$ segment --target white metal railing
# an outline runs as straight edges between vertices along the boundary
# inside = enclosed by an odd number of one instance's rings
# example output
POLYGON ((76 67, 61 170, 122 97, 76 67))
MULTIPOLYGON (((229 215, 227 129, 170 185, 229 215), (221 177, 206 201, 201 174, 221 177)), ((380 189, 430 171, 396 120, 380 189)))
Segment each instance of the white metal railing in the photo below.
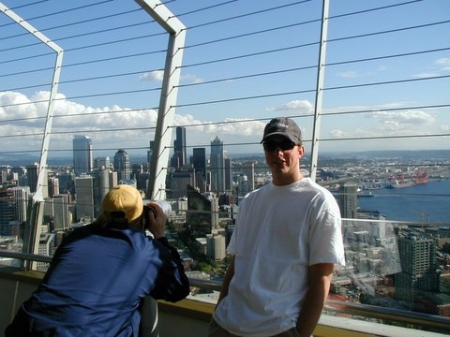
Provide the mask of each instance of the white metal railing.
MULTIPOLYGON (((345 302, 333 300, 328 300, 324 310, 324 314, 336 316, 345 315, 351 315, 352 317, 371 321, 376 320, 385 324, 390 325, 403 326, 428 331, 432 331, 440 333, 447 333, 450 322, 448 318, 421 313, 382 307, 345 302)), ((11 252, 0 250, 0 257, 4 257, 22 260, 26 260, 46 263, 51 261, 51 257, 40 255, 15 252, 11 252)), ((200 279, 190 278, 190 283, 191 287, 200 288, 213 291, 220 291, 221 287, 221 282, 217 281, 200 279)))

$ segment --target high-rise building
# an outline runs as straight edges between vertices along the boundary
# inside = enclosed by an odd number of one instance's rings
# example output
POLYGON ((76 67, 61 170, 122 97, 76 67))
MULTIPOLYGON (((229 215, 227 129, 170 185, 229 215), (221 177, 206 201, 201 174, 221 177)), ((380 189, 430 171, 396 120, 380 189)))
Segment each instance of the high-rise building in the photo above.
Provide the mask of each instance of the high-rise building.
POLYGON ((197 188, 202 192, 206 192, 206 149, 204 148, 194 148, 193 150, 192 163, 194 168, 197 188))
POLYGON ((95 216, 99 215, 101 211, 101 204, 103 199, 110 189, 118 185, 117 176, 117 172, 113 171, 109 168, 103 166, 94 172, 94 189, 93 193, 94 203, 94 212, 95 216))
POLYGON ((59 179, 56 177, 52 177, 48 178, 48 193, 49 197, 53 197, 55 195, 60 193, 59 190, 59 179))
POLYGON ((0 184, 2 184, 8 181, 8 171, 6 167, 0 167, 0 184))
POLYGON ((233 182, 232 175, 232 163, 230 158, 225 158, 224 160, 225 168, 224 172, 225 176, 224 175, 225 181, 225 190, 227 191, 231 191, 232 189, 233 182))
POLYGON ((75 175, 78 176, 84 173, 88 173, 92 171, 93 165, 93 155, 92 142, 91 138, 87 136, 75 135, 73 139, 73 163, 75 175))
POLYGON ((205 236, 212 233, 213 225, 213 219, 212 215, 215 214, 211 211, 215 208, 213 204, 214 201, 210 199, 206 196, 200 193, 192 186, 188 185, 187 188, 187 199, 188 209, 186 213, 186 222, 189 227, 196 233, 196 236, 205 236))
POLYGON ((74 182, 75 176, 73 173, 69 172, 61 172, 57 175, 59 182, 59 194, 67 194, 69 193, 73 195, 75 193, 74 186, 74 182))
POLYGON ((96 157, 94 160, 94 169, 99 169, 103 167, 109 170, 111 167, 110 159, 107 155, 106 157, 96 157))
POLYGON ((224 235, 220 234, 208 234, 206 235, 207 243, 207 255, 213 259, 218 260, 222 260, 226 255, 226 240, 224 235))
POLYGON ((357 184, 348 182, 341 185, 339 190, 339 194, 338 201, 340 207, 342 218, 357 218, 357 184))
POLYGON ((27 219, 27 211, 28 207, 30 190, 29 186, 24 187, 20 186, 13 188, 14 193, 16 201, 17 201, 17 212, 18 218, 17 220, 21 222, 25 222, 27 219))
POLYGON ((65 194, 55 195, 52 199, 54 214, 54 231, 69 229, 72 219, 69 207, 69 203, 70 199, 69 195, 65 194))
POLYGON ((425 292, 437 292, 439 285, 439 274, 437 271, 437 250, 435 238, 429 237, 424 233, 415 229, 398 229, 397 241, 401 266, 401 272, 394 274, 395 286, 395 298, 401 300, 412 302, 416 300, 418 294, 425 292))
POLYGON ((211 191, 216 192, 223 192, 225 189, 225 163, 224 156, 223 143, 217 136, 211 143, 210 165, 211 179, 211 191))
POLYGON ((251 161, 247 161, 242 164, 242 171, 247 178, 247 182, 249 191, 253 191, 255 188, 255 162, 251 161))
POLYGON ((187 185, 195 186, 195 172, 193 168, 186 165, 185 167, 178 169, 171 173, 170 182, 169 193, 171 199, 178 199, 187 196, 187 185))
POLYGON ((88 219, 94 220, 95 216, 94 211, 94 178, 87 175, 83 175, 75 178, 76 205, 76 217, 78 220, 83 218, 88 219))
POLYGON ((131 167, 129 155, 127 153, 124 149, 119 149, 116 153, 114 157, 114 170, 117 172, 118 178, 119 183, 125 181, 129 180, 131 176, 131 167))
POLYGON ((176 138, 174 141, 174 153, 172 157, 171 164, 172 168, 179 168, 183 167, 186 163, 186 128, 179 125, 176 129, 176 138))
POLYGON ((4 189, 0 191, 0 235, 12 235, 11 231, 11 227, 12 223, 18 220, 18 206, 17 208, 18 203, 15 197, 13 189, 4 189))
POLYGON ((30 192, 32 193, 36 192, 37 188, 38 179, 39 173, 39 164, 37 163, 33 163, 35 164, 29 165, 26 167, 27 171, 28 184, 26 185, 30 187, 30 192))

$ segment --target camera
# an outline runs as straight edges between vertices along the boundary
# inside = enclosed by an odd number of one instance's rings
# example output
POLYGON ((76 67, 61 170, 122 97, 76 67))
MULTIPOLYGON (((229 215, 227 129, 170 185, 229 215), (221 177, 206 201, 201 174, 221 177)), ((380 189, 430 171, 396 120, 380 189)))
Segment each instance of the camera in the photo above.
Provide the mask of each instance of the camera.
MULTIPOLYGON (((167 218, 168 218, 172 210, 170 203, 165 200, 152 200, 152 202, 157 203, 159 207, 161 207, 162 210, 166 217, 167 218)), ((145 217, 145 221, 146 227, 148 227, 150 223, 150 221, 148 217, 148 211, 154 212, 153 213, 156 218, 157 214, 157 213, 154 207, 146 204, 150 201, 146 200, 148 201, 144 201, 143 214, 144 219, 145 217)))

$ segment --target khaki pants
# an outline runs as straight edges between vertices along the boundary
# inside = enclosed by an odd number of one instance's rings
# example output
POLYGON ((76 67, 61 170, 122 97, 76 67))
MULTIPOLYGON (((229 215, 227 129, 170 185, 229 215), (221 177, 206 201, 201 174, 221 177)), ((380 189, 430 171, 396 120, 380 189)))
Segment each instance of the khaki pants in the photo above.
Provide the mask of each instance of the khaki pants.
MULTIPOLYGON (((240 336, 232 334, 227 331, 221 327, 216 323, 214 319, 212 319, 209 326, 209 329, 207 337, 240 337, 240 336)), ((276 335, 270 337, 299 337, 299 335, 296 330, 297 329, 293 328, 289 330, 276 335)))

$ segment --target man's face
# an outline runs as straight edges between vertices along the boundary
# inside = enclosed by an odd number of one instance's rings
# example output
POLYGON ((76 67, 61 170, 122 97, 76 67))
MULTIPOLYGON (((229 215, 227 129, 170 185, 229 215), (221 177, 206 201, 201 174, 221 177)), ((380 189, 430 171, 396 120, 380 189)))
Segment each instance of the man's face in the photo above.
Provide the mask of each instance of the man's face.
POLYGON ((296 178, 300 171, 300 165, 299 160, 302 156, 305 148, 301 145, 293 143, 289 138, 279 135, 275 135, 266 139, 263 144, 266 161, 272 172, 274 180, 278 177, 283 179, 296 178))

